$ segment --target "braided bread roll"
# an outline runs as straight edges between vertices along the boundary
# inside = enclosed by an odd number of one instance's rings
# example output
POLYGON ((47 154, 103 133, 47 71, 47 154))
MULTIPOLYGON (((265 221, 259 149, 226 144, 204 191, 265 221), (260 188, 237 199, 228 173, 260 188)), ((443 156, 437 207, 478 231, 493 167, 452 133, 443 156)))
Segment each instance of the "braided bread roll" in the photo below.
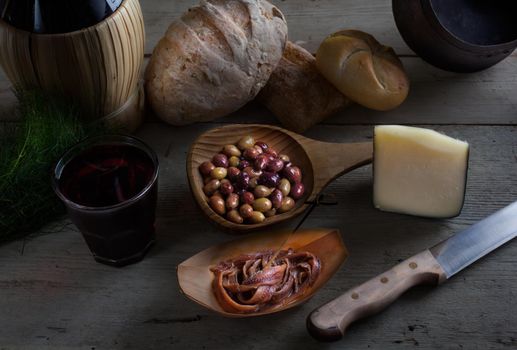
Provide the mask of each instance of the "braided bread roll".
POLYGON ((209 121, 235 111, 254 98, 265 84, 281 58, 287 39, 287 26, 284 16, 275 6, 264 0, 205 0, 200 5, 190 9, 178 20, 172 23, 154 50, 145 74, 148 99, 153 109, 160 118, 173 125, 182 125, 202 121, 209 121))

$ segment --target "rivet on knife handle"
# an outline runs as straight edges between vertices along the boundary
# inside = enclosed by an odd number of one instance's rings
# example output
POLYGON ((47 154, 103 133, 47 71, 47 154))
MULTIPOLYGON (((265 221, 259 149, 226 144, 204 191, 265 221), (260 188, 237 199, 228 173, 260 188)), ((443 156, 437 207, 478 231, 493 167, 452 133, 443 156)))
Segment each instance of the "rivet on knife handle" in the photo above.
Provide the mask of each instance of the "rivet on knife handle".
POLYGON ((313 311, 307 318, 307 327, 311 335, 321 341, 334 341, 340 339, 349 325, 355 321, 380 311, 390 304, 411 287, 421 284, 439 284, 446 280, 445 274, 441 267, 429 250, 426 250, 406 260, 384 273, 345 293, 339 297, 313 311))

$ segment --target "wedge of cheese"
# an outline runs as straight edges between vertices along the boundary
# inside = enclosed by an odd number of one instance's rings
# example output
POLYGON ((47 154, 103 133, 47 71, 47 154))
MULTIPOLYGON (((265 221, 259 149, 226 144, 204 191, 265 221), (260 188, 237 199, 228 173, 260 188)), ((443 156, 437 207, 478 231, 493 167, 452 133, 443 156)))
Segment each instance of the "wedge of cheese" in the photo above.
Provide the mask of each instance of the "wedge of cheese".
POLYGON ((469 144, 428 129, 394 125, 387 125, 375 127, 374 144, 374 206, 380 210, 427 217, 442 218, 452 217, 459 214, 463 205, 465 192, 468 166, 469 144))

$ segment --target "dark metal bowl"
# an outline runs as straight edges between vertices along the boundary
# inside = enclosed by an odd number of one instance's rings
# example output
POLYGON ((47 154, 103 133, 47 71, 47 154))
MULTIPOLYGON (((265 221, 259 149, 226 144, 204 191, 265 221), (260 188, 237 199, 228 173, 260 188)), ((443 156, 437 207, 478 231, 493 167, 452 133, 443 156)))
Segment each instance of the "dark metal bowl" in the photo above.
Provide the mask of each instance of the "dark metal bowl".
POLYGON ((491 0, 393 0, 392 4, 395 21, 400 32, 407 45, 427 62, 435 66, 446 70, 458 72, 472 72, 485 69, 499 62, 512 53, 517 46, 517 1, 507 0, 491 0))

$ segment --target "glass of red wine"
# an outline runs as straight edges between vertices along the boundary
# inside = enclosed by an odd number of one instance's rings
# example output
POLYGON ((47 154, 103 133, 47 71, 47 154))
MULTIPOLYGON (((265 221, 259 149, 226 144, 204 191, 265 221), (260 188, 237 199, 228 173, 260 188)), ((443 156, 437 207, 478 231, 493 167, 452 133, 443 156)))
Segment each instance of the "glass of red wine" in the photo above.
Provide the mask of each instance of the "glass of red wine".
POLYGON ((52 184, 55 192, 64 203, 71 220, 80 230, 96 261, 109 265, 122 266, 139 261, 143 258, 155 240, 155 232, 154 225, 157 200, 157 185, 159 165, 155 152, 141 140, 130 136, 120 135, 109 135, 90 138, 79 143, 66 152, 53 169, 52 184))

